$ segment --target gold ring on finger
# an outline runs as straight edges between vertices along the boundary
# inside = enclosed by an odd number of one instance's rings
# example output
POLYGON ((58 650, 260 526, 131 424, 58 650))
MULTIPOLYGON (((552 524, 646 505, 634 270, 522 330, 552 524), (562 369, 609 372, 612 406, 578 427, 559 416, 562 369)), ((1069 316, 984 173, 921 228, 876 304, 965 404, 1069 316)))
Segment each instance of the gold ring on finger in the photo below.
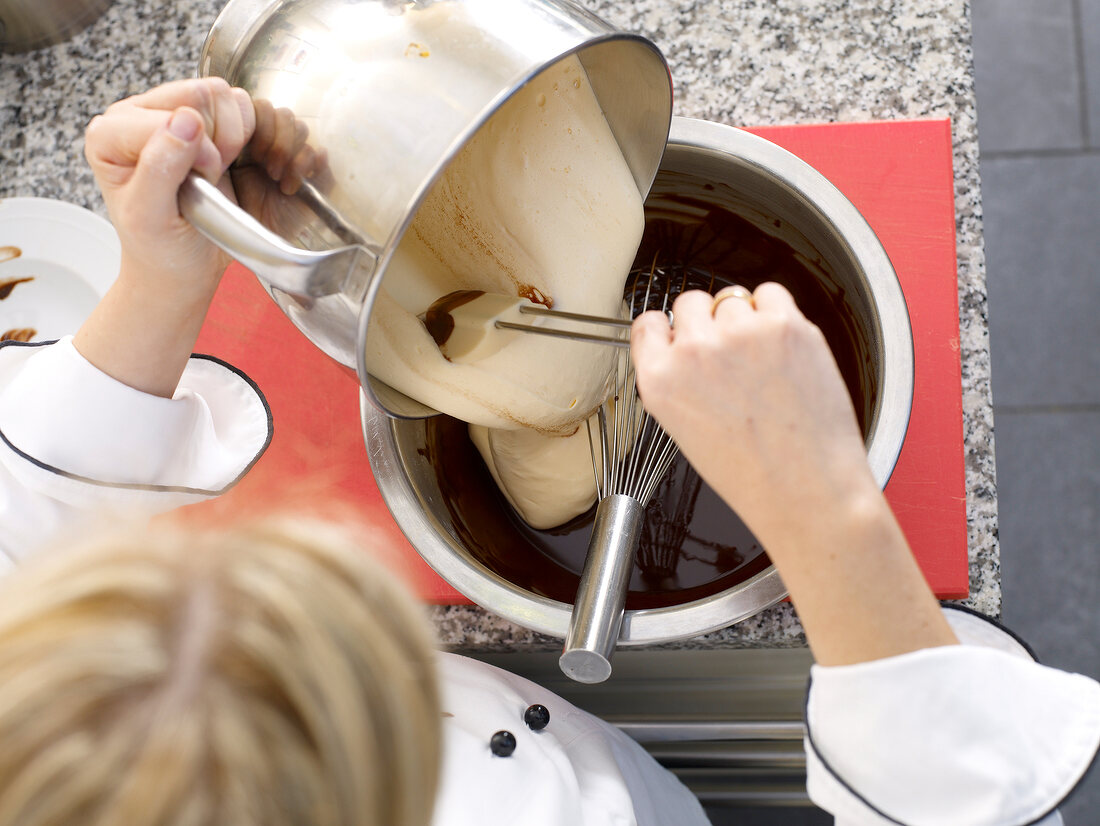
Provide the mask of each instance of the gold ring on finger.
POLYGON ((746 288, 740 285, 732 285, 721 289, 713 298, 711 313, 715 316, 718 306, 725 300, 731 298, 736 298, 745 301, 751 307, 755 308, 753 294, 746 288))

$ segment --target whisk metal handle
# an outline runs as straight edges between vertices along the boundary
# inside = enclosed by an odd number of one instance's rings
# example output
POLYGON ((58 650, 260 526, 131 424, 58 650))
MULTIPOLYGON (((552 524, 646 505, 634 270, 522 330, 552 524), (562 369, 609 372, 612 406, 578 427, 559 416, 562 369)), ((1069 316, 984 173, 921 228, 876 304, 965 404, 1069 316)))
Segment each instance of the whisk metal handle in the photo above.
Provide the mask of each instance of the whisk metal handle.
POLYGON ((626 495, 614 494, 602 499, 597 507, 592 534, 559 665, 562 671, 573 680, 588 684, 603 682, 611 675, 611 660, 620 632, 627 589, 634 558, 640 539, 644 508, 635 498, 626 495))

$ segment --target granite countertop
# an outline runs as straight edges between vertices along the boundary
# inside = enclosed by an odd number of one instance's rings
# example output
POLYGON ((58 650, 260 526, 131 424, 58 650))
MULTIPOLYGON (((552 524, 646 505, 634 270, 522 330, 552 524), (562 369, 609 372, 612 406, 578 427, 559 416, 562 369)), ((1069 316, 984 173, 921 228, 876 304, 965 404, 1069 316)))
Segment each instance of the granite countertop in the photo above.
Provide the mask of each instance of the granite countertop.
MULTIPOLYGON (((676 89, 675 113, 740 126, 788 123, 943 117, 951 119, 953 137, 970 582, 968 605, 990 616, 1001 613, 988 330, 969 11, 968 0, 635 0, 628 3, 586 0, 593 11, 622 28, 646 34, 660 46, 669 60, 676 89)), ((91 117, 116 100, 162 82, 195 74, 198 52, 223 0, 117 0, 97 22, 64 44, 24 54, 0 55, 0 196, 56 197, 107 214, 82 155, 82 130, 91 117)), ((443 645, 459 650, 502 650, 557 647, 558 643, 472 607, 432 607, 443 645)), ((785 647, 805 644, 799 622, 788 604, 781 604, 737 625, 675 647, 785 647)))

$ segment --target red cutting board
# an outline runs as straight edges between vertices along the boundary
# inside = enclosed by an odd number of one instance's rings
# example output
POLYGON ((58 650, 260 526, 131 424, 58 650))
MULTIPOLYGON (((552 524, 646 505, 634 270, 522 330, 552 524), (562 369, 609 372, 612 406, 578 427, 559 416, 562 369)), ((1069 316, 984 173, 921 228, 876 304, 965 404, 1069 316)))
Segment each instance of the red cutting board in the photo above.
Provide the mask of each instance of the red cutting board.
MULTIPOLYGON (((856 205, 878 235, 898 273, 912 320, 916 366, 914 404, 906 441, 886 494, 932 588, 940 598, 961 598, 968 594, 967 546, 951 132, 948 119, 892 122, 761 127, 748 130, 790 150, 823 173, 856 205)), ((392 519, 374 483, 362 439, 358 409, 358 387, 352 375, 316 350, 288 321, 245 269, 234 263, 225 276, 195 349, 234 363, 257 383, 270 402, 276 430, 270 448, 245 479, 219 500, 189 508, 198 514, 282 509, 286 507, 346 507, 375 524, 390 542, 392 562, 425 601, 446 604, 469 602, 435 574, 409 545, 392 519)))

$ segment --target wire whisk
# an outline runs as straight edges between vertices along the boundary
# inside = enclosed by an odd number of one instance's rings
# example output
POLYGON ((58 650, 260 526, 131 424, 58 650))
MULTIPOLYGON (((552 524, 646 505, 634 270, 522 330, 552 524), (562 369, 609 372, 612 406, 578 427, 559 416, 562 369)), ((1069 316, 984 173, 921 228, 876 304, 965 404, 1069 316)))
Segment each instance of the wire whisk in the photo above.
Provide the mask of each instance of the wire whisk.
MULTIPOLYGON (((589 419, 589 434, 598 499, 591 539, 559 666, 573 680, 586 683, 602 682, 611 675, 611 660, 621 629, 627 588, 641 536, 646 507, 679 451, 675 443, 642 405, 637 393, 635 372, 628 351, 619 352, 609 382, 609 399, 598 409, 596 427, 589 419)), ((682 291, 685 279, 670 281, 667 273, 653 269, 636 275, 628 292, 631 318, 650 308, 668 312, 675 295, 682 291)))

